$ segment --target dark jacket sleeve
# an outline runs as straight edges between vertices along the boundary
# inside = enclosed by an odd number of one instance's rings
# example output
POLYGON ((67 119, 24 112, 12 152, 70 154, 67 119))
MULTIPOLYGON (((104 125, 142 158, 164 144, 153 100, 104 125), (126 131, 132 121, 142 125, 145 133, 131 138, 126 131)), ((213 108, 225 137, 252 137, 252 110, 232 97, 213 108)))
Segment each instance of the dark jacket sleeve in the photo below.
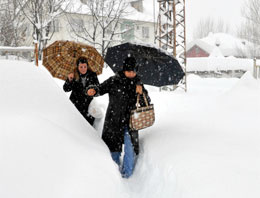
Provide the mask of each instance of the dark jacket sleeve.
MULTIPOLYGON (((93 74, 93 76, 92 74, 89 82, 88 85, 85 90, 85 93, 88 97, 87 92, 90 88, 91 89, 95 89, 96 92, 98 92, 98 88, 100 84, 96 74, 93 74)), ((98 94, 94 95, 97 96, 97 95, 98 94)))
POLYGON ((107 93, 109 93, 109 92, 111 89, 112 85, 114 81, 114 79, 115 78, 111 77, 105 81, 98 86, 97 95, 103 95, 107 93))
POLYGON ((90 80, 88 84, 92 86, 98 86, 100 84, 98 79, 96 73, 92 72, 90 76, 90 80))
POLYGON ((74 83, 74 79, 71 81, 70 82, 67 78, 63 86, 63 90, 66 92, 72 91, 74 83))
POLYGON ((100 84, 98 79, 96 74, 95 76, 94 74, 93 79, 93 84, 95 85, 99 85, 100 84))

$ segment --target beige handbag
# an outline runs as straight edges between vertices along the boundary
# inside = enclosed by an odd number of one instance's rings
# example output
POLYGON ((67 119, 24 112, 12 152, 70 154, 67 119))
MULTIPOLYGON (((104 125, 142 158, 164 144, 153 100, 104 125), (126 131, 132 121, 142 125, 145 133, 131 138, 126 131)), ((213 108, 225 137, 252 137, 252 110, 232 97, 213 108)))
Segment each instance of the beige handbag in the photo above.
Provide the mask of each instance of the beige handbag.
POLYGON ((143 92, 143 96, 145 101, 146 106, 144 107, 140 107, 140 102, 139 104, 140 97, 140 93, 139 95, 138 93, 136 106, 137 108, 131 111, 130 120, 130 128, 133 130, 138 130, 146 128, 152 126, 155 120, 154 108, 153 104, 149 105, 145 94, 143 92))

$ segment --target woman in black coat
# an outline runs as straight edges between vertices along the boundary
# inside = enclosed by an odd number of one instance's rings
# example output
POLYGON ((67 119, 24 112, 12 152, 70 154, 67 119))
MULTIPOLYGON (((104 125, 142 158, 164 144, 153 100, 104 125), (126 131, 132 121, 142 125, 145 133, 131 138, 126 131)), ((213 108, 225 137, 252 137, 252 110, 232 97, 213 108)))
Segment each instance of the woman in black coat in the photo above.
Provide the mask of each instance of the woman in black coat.
MULTIPOLYGON (((135 59, 131 57, 126 59, 123 66, 123 70, 117 73, 115 76, 111 77, 102 83, 96 90, 92 89, 88 90, 88 95, 93 95, 97 93, 97 95, 109 94, 109 102, 107 110, 103 129, 102 138, 107 145, 111 153, 113 160, 118 164, 120 164, 119 160, 120 154, 122 151, 122 144, 124 144, 125 139, 126 129, 129 134, 131 138, 131 142, 136 156, 139 152, 139 146, 138 131, 132 130, 129 127, 130 113, 133 108, 134 110, 137 100, 137 93, 142 94, 143 92, 147 93, 144 95, 148 96, 147 92, 141 82, 137 74, 137 70, 136 63, 135 59)), ((141 94, 140 100, 141 104, 145 103, 141 94)), ((129 173, 130 175, 125 176, 128 177, 133 173, 129 173)), ((150 101, 149 97, 147 101, 150 101)))
POLYGON ((93 97, 89 96, 85 94, 86 88, 90 85, 99 85, 99 82, 96 73, 92 72, 88 67, 88 63, 86 58, 82 57, 80 57, 77 61, 77 67, 74 72, 68 74, 68 77, 63 86, 64 91, 67 92, 72 91, 71 96, 70 94, 70 99, 72 102, 87 121, 93 126, 95 118, 90 115, 89 116, 88 109, 89 105, 93 98, 93 97))

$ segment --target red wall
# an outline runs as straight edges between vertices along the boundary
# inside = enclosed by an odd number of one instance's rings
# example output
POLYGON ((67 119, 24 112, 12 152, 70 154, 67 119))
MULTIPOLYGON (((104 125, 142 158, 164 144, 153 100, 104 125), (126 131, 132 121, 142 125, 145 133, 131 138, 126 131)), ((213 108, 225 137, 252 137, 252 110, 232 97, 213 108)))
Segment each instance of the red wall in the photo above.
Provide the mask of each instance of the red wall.
POLYGON ((196 45, 194 45, 191 49, 187 51, 186 56, 189 57, 208 57, 209 55, 208 53, 196 45))

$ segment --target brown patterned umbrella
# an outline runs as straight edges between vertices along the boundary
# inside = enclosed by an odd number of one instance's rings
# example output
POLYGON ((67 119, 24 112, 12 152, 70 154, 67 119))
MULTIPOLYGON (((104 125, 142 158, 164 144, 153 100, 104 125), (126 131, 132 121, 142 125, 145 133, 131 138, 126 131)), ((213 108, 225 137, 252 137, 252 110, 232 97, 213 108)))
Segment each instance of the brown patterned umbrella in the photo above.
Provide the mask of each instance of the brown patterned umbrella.
POLYGON ((54 77, 64 80, 66 80, 68 73, 69 73, 73 72, 76 67, 76 61, 79 57, 83 57, 87 58, 90 69, 98 75, 102 73, 103 65, 104 65, 104 61, 102 57, 94 47, 85 44, 73 42, 74 41, 56 41, 49 46, 43 49, 43 64, 49 71, 52 75, 54 77))

